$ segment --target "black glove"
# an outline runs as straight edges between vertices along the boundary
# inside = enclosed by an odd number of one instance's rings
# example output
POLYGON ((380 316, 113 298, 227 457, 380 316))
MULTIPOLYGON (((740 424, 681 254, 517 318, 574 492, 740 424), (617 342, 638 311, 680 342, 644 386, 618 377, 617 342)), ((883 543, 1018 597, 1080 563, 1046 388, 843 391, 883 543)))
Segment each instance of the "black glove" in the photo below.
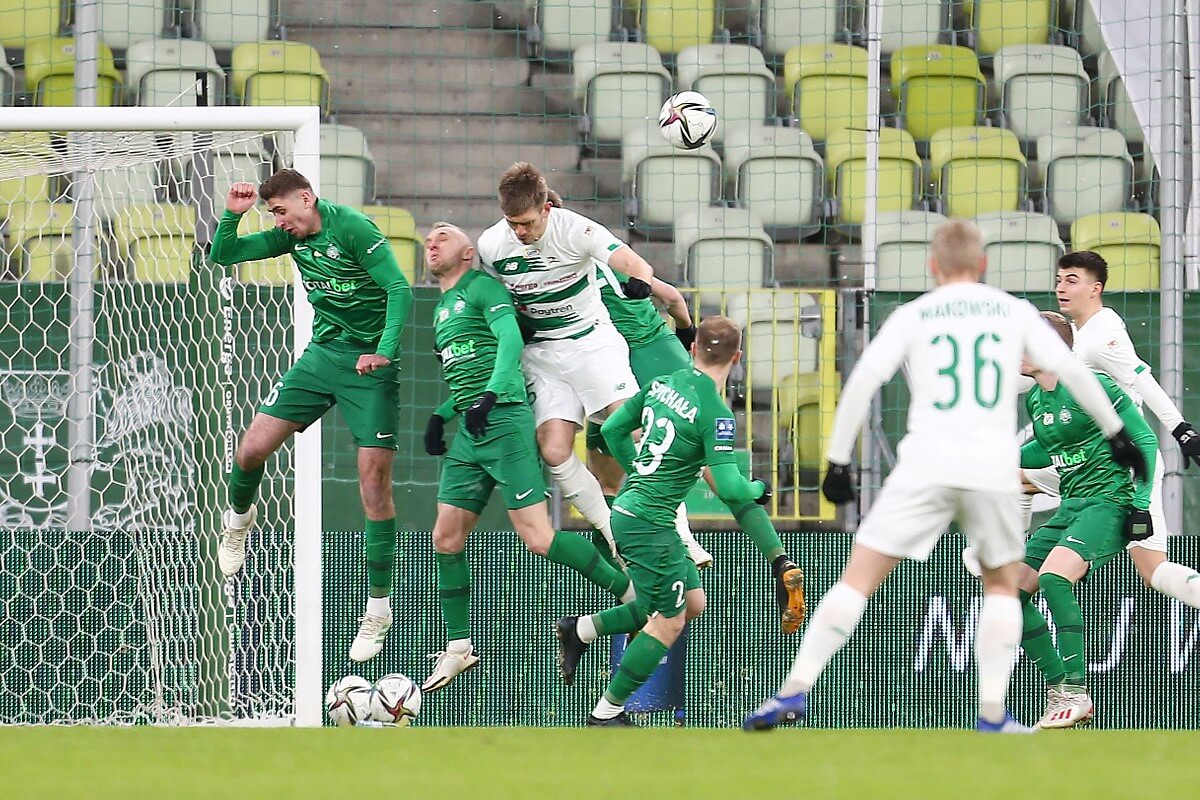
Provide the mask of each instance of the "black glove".
POLYGON ((822 484, 822 491, 827 500, 838 505, 849 503, 855 499, 855 494, 849 465, 842 465, 829 462, 827 466, 827 472, 822 484))
POLYGON ((690 353, 691 347, 695 340, 697 331, 696 327, 694 325, 684 328, 677 327, 674 333, 686 351, 690 353))
POLYGON ((1147 476, 1147 469, 1144 456, 1134 443, 1126 430, 1123 428, 1107 440, 1108 441, 1115 461, 1121 466, 1133 470, 1135 477, 1139 480, 1145 480, 1147 476))
POLYGON ((769 504, 773 495, 772 486, 766 481, 761 479, 757 481, 762 484, 764 488, 762 495, 754 501, 761 506, 765 506, 769 504))
POLYGON ((471 436, 478 437, 485 434, 487 427, 487 415, 496 403, 497 396, 494 392, 488 391, 482 394, 467 410, 464 415, 466 429, 471 436))
POLYGON ((1149 511, 1130 507, 1125 522, 1123 536, 1126 541, 1140 541, 1150 538, 1153 534, 1152 520, 1149 511))
POLYGON ((651 285, 647 282, 631 277, 624 285, 623 292, 626 298, 632 300, 639 300, 649 298, 651 294, 651 285))
POLYGON ((1184 458, 1184 469, 1188 468, 1193 463, 1200 467, 1200 434, 1187 421, 1181 423, 1173 430, 1172 434, 1179 444, 1184 458))
POLYGON ((424 435, 424 448, 427 454, 434 456, 439 456, 445 454, 447 450, 444 440, 444 428, 445 422, 439 415, 435 414, 429 418, 424 435))

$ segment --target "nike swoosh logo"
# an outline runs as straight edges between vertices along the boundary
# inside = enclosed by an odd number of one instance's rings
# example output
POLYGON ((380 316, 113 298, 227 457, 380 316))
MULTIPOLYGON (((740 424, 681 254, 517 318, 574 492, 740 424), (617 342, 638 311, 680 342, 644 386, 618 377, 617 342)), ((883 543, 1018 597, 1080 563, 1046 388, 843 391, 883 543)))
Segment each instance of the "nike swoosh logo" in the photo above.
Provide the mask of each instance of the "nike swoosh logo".
POLYGON ((502 309, 508 307, 508 304, 502 304, 498 304, 493 306, 489 308, 489 312, 493 312, 499 309, 502 309))
POLYGON ((369 255, 382 244, 387 240, 382 239, 376 242, 376 243, 366 250, 366 254, 369 255))
POLYGON ((1068 542, 1080 544, 1086 543, 1071 536, 1067 536, 1065 540, 1068 542))
POLYGON ((532 493, 533 489, 529 489, 521 493, 517 493, 514 498, 518 500, 523 500, 532 493))
POLYGON ((389 433, 376 433, 376 439, 383 439, 390 438, 395 434, 389 433))
POLYGON ((1077 653, 1072 655, 1066 656, 1063 657, 1063 661, 1065 662, 1073 659, 1077 657, 1077 653))

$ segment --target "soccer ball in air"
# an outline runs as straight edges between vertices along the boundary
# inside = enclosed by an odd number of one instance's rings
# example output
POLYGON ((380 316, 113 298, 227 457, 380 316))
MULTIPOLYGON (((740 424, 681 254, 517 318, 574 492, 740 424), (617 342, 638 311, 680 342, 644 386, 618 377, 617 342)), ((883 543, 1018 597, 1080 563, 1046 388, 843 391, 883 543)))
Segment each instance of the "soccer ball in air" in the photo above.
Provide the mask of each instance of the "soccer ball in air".
POLYGON ((369 681, 359 675, 349 675, 337 681, 329 688, 326 697, 327 714, 332 722, 339 726, 352 726, 368 717, 372 687, 369 681))
POLYGON ((370 693, 369 706, 371 719, 378 722, 395 724, 399 726, 407 726, 418 715, 421 707, 422 697, 420 689, 408 676, 397 673, 384 676, 377 681, 370 693))
POLYGON ((713 135, 717 126, 717 112, 702 94, 692 91, 684 91, 669 97, 663 105, 659 117, 660 130, 664 138, 674 147, 687 150, 697 149, 707 143, 713 135))

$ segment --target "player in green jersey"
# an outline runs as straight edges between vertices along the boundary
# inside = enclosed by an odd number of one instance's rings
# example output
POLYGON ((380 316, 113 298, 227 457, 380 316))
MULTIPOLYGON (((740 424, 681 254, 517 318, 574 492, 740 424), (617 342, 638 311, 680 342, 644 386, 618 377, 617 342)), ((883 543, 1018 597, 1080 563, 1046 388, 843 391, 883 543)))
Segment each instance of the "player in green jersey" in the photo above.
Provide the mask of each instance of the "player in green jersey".
POLYGON ((610 449, 630 476, 613 504, 612 533, 637 593, 637 601, 590 617, 562 619, 557 626, 564 677, 573 674, 587 643, 600 634, 630 633, 642 627, 642 634, 631 641, 609 686, 587 720, 589 726, 632 726, 623 706, 628 698, 650 675, 682 631, 685 619, 702 611, 706 599, 674 525, 677 508, 705 465, 711 467, 718 495, 728 503, 769 502, 771 488, 761 480, 749 481, 739 472, 735 457, 736 428, 734 415, 719 395, 733 365, 740 361, 740 331, 729 318, 714 316, 702 321, 691 351, 696 364, 652 380, 603 423, 602 432, 610 449), (639 427, 644 433, 635 448, 630 434, 639 427))
POLYGON ((451 396, 428 421, 424 447, 430 455, 446 455, 438 490, 438 513, 433 532, 439 596, 449 641, 421 690, 437 691, 480 661, 471 642, 469 616, 470 576, 465 553, 466 540, 496 487, 504 497, 514 529, 531 552, 573 569, 626 602, 633 598, 629 577, 602 558, 594 545, 577 533, 553 530, 548 513, 543 468, 537 446, 533 412, 529 405, 520 360, 523 343, 512 298, 502 283, 471 266, 477 254, 465 232, 447 223, 436 223, 424 241, 428 272, 435 276, 443 293, 434 314, 435 343, 451 396), (463 424, 447 452, 444 442, 444 424, 459 414, 463 424))
POLYGON ((393 622, 389 598, 396 547, 396 529, 392 474, 399 411, 397 354, 401 331, 412 302, 412 293, 387 240, 371 220, 355 209, 318 199, 306 177, 288 168, 274 174, 257 189, 250 183, 235 183, 227 194, 226 209, 215 231, 210 256, 216 264, 227 265, 290 254, 299 271, 314 311, 312 340, 295 364, 271 388, 241 439, 229 479, 229 509, 223 514, 223 530, 218 552, 220 568, 226 576, 239 572, 245 562, 247 537, 257 518, 254 503, 263 475, 265 461, 292 435, 305 429, 334 405, 339 405, 358 447, 358 475, 366 522, 365 549, 370 597, 349 657, 363 662, 377 655, 393 622), (275 218, 274 230, 238 237, 239 219, 261 197, 275 218))
MULTIPOLYGON (((1019 579, 1024 625, 1021 645, 1047 681, 1047 708, 1038 726, 1044 728, 1068 728, 1086 721, 1094 714, 1094 705, 1086 688, 1083 618, 1073 585, 1123 551, 1128 542, 1146 539, 1153 535, 1149 507, 1158 440, 1129 397, 1105 373, 1096 373, 1126 428, 1147 462, 1144 478, 1132 479, 1129 470, 1116 463, 1101 431, 1054 374, 1041 371, 1026 362, 1022 371, 1037 382, 1026 397, 1026 409, 1032 422, 1034 438, 1021 449, 1021 466, 1024 470, 1056 466, 1060 476, 1061 505, 1052 518, 1029 537, 1019 579), (1052 641, 1046 620, 1030 598, 1041 591, 1057 629, 1057 645, 1052 641)), ((1042 312, 1043 316, 1070 347, 1074 343, 1070 322, 1058 312, 1042 312)))

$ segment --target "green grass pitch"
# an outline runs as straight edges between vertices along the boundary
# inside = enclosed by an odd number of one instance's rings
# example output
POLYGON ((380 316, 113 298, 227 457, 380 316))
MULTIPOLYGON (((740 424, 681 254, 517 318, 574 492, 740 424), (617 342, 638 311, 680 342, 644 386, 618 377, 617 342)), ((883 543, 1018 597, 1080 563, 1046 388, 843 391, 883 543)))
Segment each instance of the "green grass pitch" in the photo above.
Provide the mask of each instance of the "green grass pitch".
POLYGON ((1046 732, 1028 737, 984 737, 968 731, 882 730, 787 730, 751 735, 734 730, 668 729, 614 730, 415 728, 404 730, 355 729, 271 730, 116 728, 0 728, 0 796, 9 800, 176 798, 288 798, 523 798, 635 798, 641 800, 676 798, 844 798, 985 800, 989 798, 1194 798, 1200 774, 1200 734, 1195 732, 1121 731, 1046 732))

